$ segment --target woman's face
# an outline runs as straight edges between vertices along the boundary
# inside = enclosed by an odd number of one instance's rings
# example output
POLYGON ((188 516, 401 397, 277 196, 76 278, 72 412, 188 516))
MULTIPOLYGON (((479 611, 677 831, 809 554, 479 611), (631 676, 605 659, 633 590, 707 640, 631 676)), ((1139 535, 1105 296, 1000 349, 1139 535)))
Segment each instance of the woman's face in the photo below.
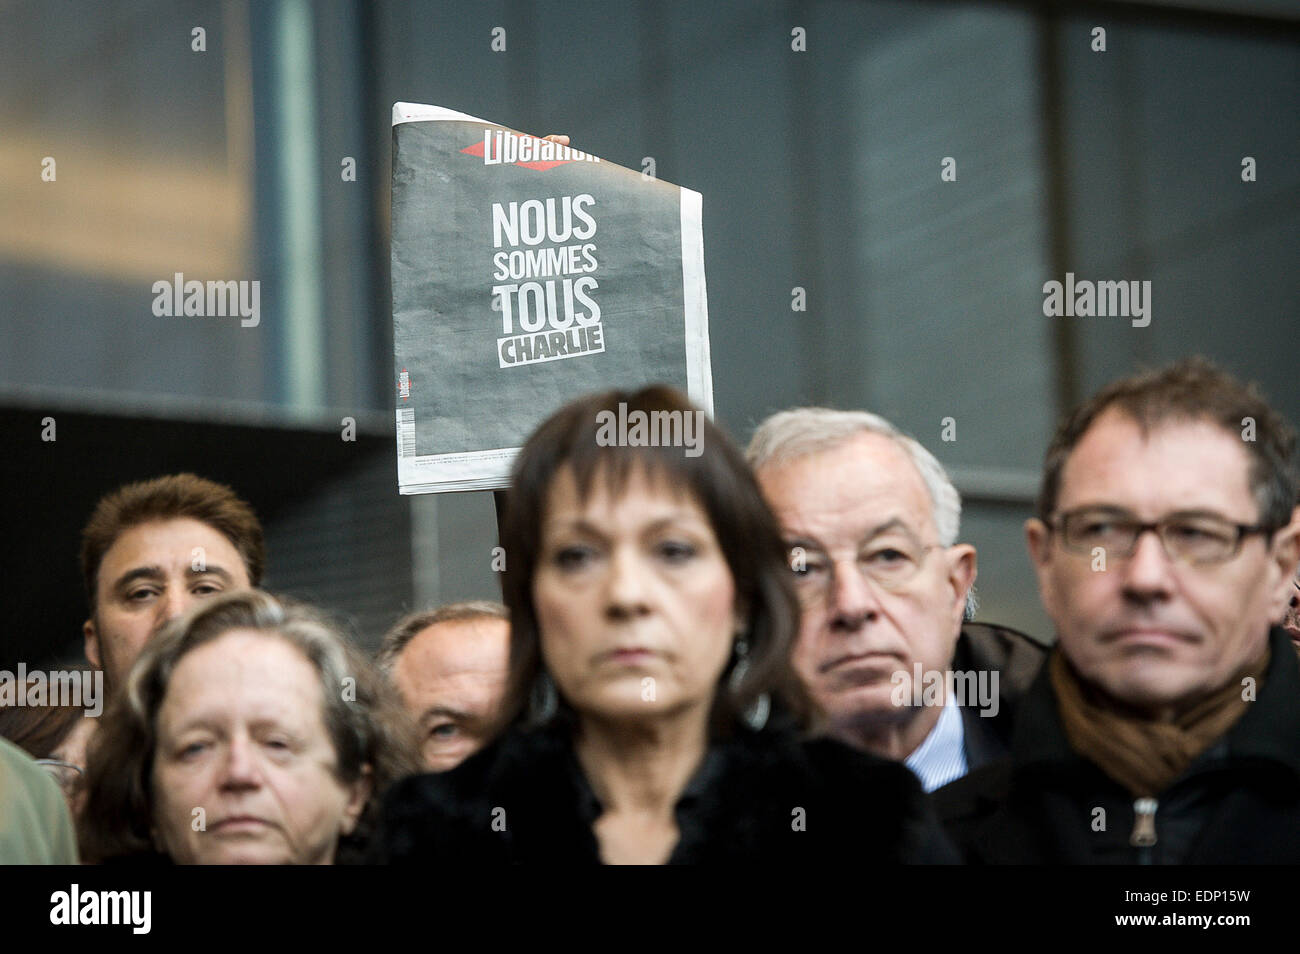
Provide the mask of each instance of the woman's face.
POLYGON ((674 494, 664 480, 649 480, 643 471, 633 471, 619 496, 611 497, 604 474, 596 473, 588 498, 581 500, 570 468, 559 472, 549 488, 541 530, 541 547, 532 589, 544 662, 565 699, 583 715, 616 720, 653 719, 697 708, 706 717, 718 680, 727 663, 736 632, 741 628, 732 576, 706 513, 689 493, 674 494))
POLYGON ((294 646, 274 636, 237 628, 185 654, 174 670, 157 717, 158 738, 153 770, 154 822, 158 846, 181 864, 289 863, 331 864, 339 837, 352 830, 369 794, 367 778, 347 786, 336 777, 336 754, 324 723, 322 689, 314 667, 294 646))

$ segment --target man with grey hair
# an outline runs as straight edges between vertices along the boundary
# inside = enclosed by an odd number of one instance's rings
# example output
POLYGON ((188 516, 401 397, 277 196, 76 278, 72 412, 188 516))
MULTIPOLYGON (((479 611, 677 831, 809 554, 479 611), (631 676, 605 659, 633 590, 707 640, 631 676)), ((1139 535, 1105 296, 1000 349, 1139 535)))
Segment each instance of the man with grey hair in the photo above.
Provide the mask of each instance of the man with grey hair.
POLYGON ((451 770, 486 744, 505 690, 509 652, 509 622, 506 607, 490 601, 465 601, 403 616, 384 637, 375 663, 397 691, 404 706, 418 727, 423 762, 431 773, 451 770))
POLYGON ((802 608, 800 635, 792 657, 795 669, 826 716, 831 734, 856 748, 907 763, 929 792, 1008 752, 1014 705, 1045 658, 1045 648, 1023 634, 1004 628, 963 622, 971 605, 977 558, 974 546, 957 542, 961 499, 944 469, 926 449, 879 416, 865 412, 803 407, 774 414, 759 426, 746 453, 786 538, 802 608))

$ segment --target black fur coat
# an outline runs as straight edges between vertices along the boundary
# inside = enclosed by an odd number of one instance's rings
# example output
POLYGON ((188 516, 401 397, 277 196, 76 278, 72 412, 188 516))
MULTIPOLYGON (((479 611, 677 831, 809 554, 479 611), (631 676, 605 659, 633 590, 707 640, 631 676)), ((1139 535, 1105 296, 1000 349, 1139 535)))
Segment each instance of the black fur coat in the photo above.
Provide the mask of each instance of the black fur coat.
MULTIPOLYGON (((741 731, 730 740, 713 746, 675 808, 680 835, 669 864, 778 862, 817 865, 836 860, 869 863, 950 863, 958 858, 937 824, 914 775, 901 764, 859 753, 833 740, 799 740, 793 733, 741 731)), ((371 860, 380 863, 497 864, 501 863, 594 864, 601 862, 593 825, 602 810, 579 766, 565 728, 554 726, 528 732, 513 730, 451 772, 410 777, 396 784, 386 797, 371 860)))

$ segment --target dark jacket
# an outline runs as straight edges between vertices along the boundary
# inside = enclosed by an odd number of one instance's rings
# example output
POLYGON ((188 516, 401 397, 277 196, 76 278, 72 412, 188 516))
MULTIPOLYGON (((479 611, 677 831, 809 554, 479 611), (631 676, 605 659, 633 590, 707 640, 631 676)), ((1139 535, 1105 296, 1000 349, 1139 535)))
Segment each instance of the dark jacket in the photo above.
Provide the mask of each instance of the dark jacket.
POLYGON ((994 716, 982 715, 979 707, 961 706, 967 764, 970 771, 1008 756, 1017 712, 1022 701, 1048 654, 1050 648, 1017 630, 992 624, 968 622, 964 624, 957 642, 951 669, 956 672, 998 672, 998 709, 994 716))
MULTIPOLYGON (((675 808, 680 837, 669 864, 780 862, 810 864, 850 860, 854 863, 953 863, 957 856, 939 828, 914 776, 900 764, 862 754, 831 740, 799 741, 792 733, 740 731, 732 740, 713 746, 675 808)), ((381 863, 435 862, 454 865, 534 863, 550 866, 599 863, 599 847, 592 827, 602 810, 578 764, 566 731, 557 725, 531 732, 513 730, 451 772, 411 777, 395 785, 386 798, 372 860, 381 863)))
POLYGON ((1246 714, 1158 797, 1154 812, 1154 843, 1141 848, 1132 844, 1137 815, 1132 795, 1068 746, 1058 714, 1056 699, 1045 666, 1022 705, 1015 732, 1012 759, 981 768, 932 795, 942 821, 970 863, 1068 863, 1244 864, 1300 862, 1300 666, 1286 632, 1275 627, 1270 634, 1271 659, 1264 681, 1246 714))

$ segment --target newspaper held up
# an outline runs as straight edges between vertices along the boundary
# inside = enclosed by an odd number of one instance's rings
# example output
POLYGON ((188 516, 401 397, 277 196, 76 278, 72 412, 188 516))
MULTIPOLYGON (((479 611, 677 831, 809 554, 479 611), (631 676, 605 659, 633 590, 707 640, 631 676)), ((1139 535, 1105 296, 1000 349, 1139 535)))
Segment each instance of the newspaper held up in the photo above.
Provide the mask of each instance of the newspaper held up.
POLYGON ((683 390, 706 413, 713 414, 700 195, 599 158, 442 107, 397 103, 393 110, 392 275, 399 492, 404 494, 505 488, 519 446, 540 422, 568 400, 594 390, 666 383, 683 390))

